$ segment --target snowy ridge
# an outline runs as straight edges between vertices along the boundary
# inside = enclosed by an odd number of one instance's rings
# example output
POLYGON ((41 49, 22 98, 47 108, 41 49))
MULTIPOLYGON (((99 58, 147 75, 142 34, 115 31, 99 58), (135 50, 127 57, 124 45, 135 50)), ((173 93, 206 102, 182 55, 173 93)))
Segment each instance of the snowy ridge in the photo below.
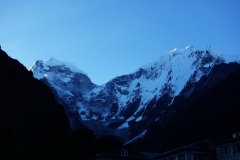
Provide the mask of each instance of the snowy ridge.
POLYGON ((213 45, 209 45, 207 48, 207 49, 210 53, 216 57, 220 57, 225 60, 225 63, 234 62, 240 63, 240 55, 234 54, 236 55, 231 55, 224 53, 218 48, 213 45))
MULTIPOLYGON (((74 64, 73 63, 60 61, 53 57, 52 56, 49 60, 49 61, 44 62, 40 60, 36 61, 33 65, 30 66, 28 70, 30 70, 37 73, 37 75, 35 74, 33 75, 39 77, 43 78, 43 75, 42 74, 44 69, 45 71, 49 70, 49 67, 57 66, 61 66, 63 70, 65 68, 66 68, 72 71, 73 72, 80 73, 85 75, 88 76, 84 71, 80 69, 74 64)), ((37 78, 39 79, 41 78, 37 78)))
POLYGON ((236 62, 240 64, 240 57, 222 53, 220 50, 212 45, 211 45, 204 51, 199 50, 190 45, 184 49, 175 49, 159 57, 159 59, 149 64, 143 66, 135 72, 130 74, 120 76, 113 79, 102 85, 96 85, 91 82, 86 73, 79 69, 74 64, 67 62, 62 62, 53 58, 46 62, 38 61, 32 65, 29 69, 34 73, 34 77, 38 79, 45 79, 56 92, 58 97, 66 104, 65 109, 69 110, 80 116, 77 119, 89 124, 92 120, 93 123, 98 122, 102 124, 106 127, 113 122, 119 122, 117 126, 112 127, 118 130, 124 130, 128 129, 133 121, 137 123, 143 121, 147 118, 149 110, 152 110, 156 105, 157 100, 165 97, 164 104, 159 111, 159 115, 155 117, 152 117, 154 121, 165 112, 166 107, 170 106, 174 101, 176 96, 183 95, 187 97, 191 94, 194 89, 194 84, 198 82, 202 77, 208 76, 214 66, 224 63, 236 62), (186 88, 187 84, 191 86, 186 88))
MULTIPOLYGON (((219 62, 215 62, 214 60, 208 63, 201 65, 203 59, 207 57, 207 52, 202 52, 197 50, 192 46, 185 49, 186 50, 180 49, 175 49, 167 53, 162 56, 156 61, 152 63, 143 66, 140 68, 148 72, 144 75, 138 78, 133 79, 127 90, 128 90, 129 94, 127 95, 119 95, 119 100, 118 102, 119 106, 126 106, 127 101, 132 101, 134 97, 132 95, 133 89, 139 82, 141 91, 140 93, 141 101, 140 105, 136 111, 137 112, 141 110, 154 96, 157 96, 157 99, 162 96, 164 92, 163 88, 165 87, 166 83, 171 86, 171 90, 172 102, 175 96, 179 95, 182 90, 186 84, 186 83, 193 75, 195 73, 193 80, 193 82, 197 82, 203 76, 207 76, 213 66, 223 62, 227 63, 236 61, 237 63, 237 58, 229 56, 226 54, 224 54, 212 46, 211 46, 210 50, 211 54, 214 53, 215 58, 222 60, 219 62), (200 54, 193 54, 196 52, 200 54), (217 51, 216 53, 213 51, 217 51)), ((122 128, 127 127, 126 123, 119 127, 122 128)), ((142 118, 141 114, 139 117, 136 117, 136 121, 142 118)))
POLYGON ((87 76, 88 76, 84 71, 80 69, 74 64, 73 63, 60 61, 53 57, 51 57, 45 64, 48 66, 61 66, 69 68, 72 72, 75 72, 83 74, 87 76))

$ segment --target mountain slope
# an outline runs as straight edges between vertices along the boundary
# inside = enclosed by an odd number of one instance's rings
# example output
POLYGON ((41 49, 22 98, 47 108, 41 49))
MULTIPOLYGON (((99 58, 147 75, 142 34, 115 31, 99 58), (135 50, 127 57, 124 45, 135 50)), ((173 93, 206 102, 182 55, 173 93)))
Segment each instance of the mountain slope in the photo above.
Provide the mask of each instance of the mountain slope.
POLYGON ((32 73, 27 70, 23 65, 16 60, 11 58, 0 48, 0 95, 1 99, 0 104, 0 156, 3 159, 26 159, 35 157, 34 159, 38 157, 40 158, 47 155, 55 149, 61 147, 60 140, 68 134, 66 134, 69 129, 69 122, 62 106, 57 103, 54 98, 54 95, 48 86, 34 78, 32 73))
MULTIPOLYGON (((78 121, 82 121, 87 127, 95 131, 98 135, 111 134, 119 136, 125 141, 129 140, 146 131, 148 125, 155 121, 161 121, 164 126, 169 118, 173 115, 180 104, 186 104, 189 96, 195 95, 193 99, 197 98, 205 91, 218 83, 226 77, 230 73, 239 68, 240 58, 236 56, 230 56, 223 53, 213 46, 209 46, 206 51, 202 51, 198 50, 193 47, 188 47, 185 49, 175 49, 163 55, 156 61, 147 65, 143 66, 135 72, 130 74, 117 77, 102 85, 98 86, 92 83, 89 77, 82 71, 71 64, 53 59, 45 63, 41 61, 37 61, 30 69, 33 73, 35 78, 37 78, 51 86, 56 96, 64 106, 72 125, 71 126, 74 130, 78 121), (221 75, 216 78, 218 74, 214 74, 214 68, 218 68, 216 73, 220 72, 221 65, 230 63, 232 61, 232 68, 221 71, 221 75)), ((231 65, 227 65, 227 68, 231 65)))
POLYGON ((231 138, 233 132, 239 132, 240 128, 240 116, 239 118, 240 110, 240 68, 239 70, 231 74, 222 82, 211 89, 207 91, 196 100, 193 104, 186 108, 179 108, 175 113, 173 117, 170 121, 166 127, 162 127, 160 123, 156 122, 151 124, 148 128, 148 132, 146 132, 145 137, 134 142, 132 144, 135 148, 146 151, 146 150, 154 152, 162 152, 195 142, 204 139, 209 138, 213 141, 218 141, 225 140, 231 138))

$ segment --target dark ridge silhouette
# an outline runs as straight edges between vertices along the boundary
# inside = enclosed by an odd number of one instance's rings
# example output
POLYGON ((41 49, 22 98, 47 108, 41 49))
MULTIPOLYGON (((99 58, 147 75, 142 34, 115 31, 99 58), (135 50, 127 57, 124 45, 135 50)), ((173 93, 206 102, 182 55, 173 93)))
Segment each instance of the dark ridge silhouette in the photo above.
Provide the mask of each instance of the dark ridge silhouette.
POLYGON ((63 106, 57 103, 51 90, 47 85, 33 77, 32 72, 29 71, 18 61, 8 56, 4 51, 0 49, 0 128, 0 159, 26 159, 24 160, 33 159, 63 159, 67 160, 72 159, 86 159, 103 150, 108 150, 115 147, 121 146, 121 142, 112 137, 96 138, 93 132, 87 129, 81 129, 76 132, 70 131, 69 121, 64 110, 63 106))
POLYGON ((18 61, 8 56, 4 51, 0 49, 0 98, 1 96, 0 105, 0 152, 2 152, 0 156, 9 156, 10 159, 16 159, 22 156, 26 156, 29 154, 51 152, 59 145, 60 147, 59 140, 65 137, 69 129, 69 122, 62 106, 57 103, 51 90, 43 83, 33 78, 33 75, 18 61))

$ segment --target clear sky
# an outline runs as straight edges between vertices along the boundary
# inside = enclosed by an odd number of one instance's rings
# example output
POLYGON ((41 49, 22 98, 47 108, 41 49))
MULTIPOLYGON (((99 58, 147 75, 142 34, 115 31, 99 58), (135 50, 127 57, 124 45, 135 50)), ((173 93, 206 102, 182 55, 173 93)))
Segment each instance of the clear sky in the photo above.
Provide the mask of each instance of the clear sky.
POLYGON ((48 61, 50 57, 54 57, 58 60, 72 62, 87 73, 92 81, 97 84, 102 84, 117 76, 134 72, 143 65, 156 60, 163 54, 175 48, 182 49, 190 45, 195 46, 195 48, 205 50, 208 45, 212 44, 216 46, 225 53, 233 54, 240 54, 239 50, 240 44, 240 0, 37 0, 1 0, 0 5, 0 44, 5 51, 13 58, 17 59, 28 68, 34 61, 39 60, 48 61))

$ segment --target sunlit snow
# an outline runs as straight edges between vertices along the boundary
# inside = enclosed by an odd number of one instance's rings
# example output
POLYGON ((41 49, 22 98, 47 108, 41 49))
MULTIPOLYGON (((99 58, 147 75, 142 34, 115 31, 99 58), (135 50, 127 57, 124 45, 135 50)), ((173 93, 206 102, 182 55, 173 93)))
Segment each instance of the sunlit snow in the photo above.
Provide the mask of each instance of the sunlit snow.
MULTIPOLYGON (((72 81, 75 77, 75 73, 80 73, 87 76, 85 72, 79 69, 75 64, 67 62, 63 62, 53 58, 46 62, 41 61, 37 61, 29 68, 33 73, 35 78, 40 79, 45 78, 48 82, 56 91, 59 97, 61 97, 67 104, 71 104, 71 110, 77 110, 81 119, 84 120, 97 120, 100 113, 102 117, 101 121, 107 121, 107 117, 112 120, 124 120, 124 123, 117 129, 121 129, 129 127, 128 122, 132 120, 141 121, 145 117, 142 115, 133 116, 148 105, 155 96, 157 100, 166 93, 172 99, 168 101, 168 106, 174 101, 175 97, 179 95, 187 83, 191 78, 192 83, 198 82, 203 76, 207 76, 210 72, 213 66, 219 63, 225 63, 236 62, 240 63, 240 55, 231 55, 221 52, 217 47, 210 45, 205 52, 198 50, 192 46, 188 46, 184 49, 175 49, 159 57, 158 60, 143 66, 135 72, 130 74, 121 76, 111 80, 105 84, 101 85, 96 85, 85 81, 86 77, 85 76, 79 85, 71 85, 72 81), (129 119, 120 114, 122 110, 126 110, 129 105, 137 100, 141 100, 134 114, 129 119), (202 60, 208 56, 208 52, 214 57, 214 61, 204 61, 202 60), (110 112, 112 103, 117 104, 117 109, 110 112), (90 111, 94 112, 91 117, 89 114, 90 111), (91 87, 87 86, 88 83, 91 87), (108 116, 112 114, 109 118, 108 116)), ((186 92, 186 96, 190 95, 194 88, 193 86, 186 92)), ((165 110, 161 110, 161 114, 163 114, 165 110)))

